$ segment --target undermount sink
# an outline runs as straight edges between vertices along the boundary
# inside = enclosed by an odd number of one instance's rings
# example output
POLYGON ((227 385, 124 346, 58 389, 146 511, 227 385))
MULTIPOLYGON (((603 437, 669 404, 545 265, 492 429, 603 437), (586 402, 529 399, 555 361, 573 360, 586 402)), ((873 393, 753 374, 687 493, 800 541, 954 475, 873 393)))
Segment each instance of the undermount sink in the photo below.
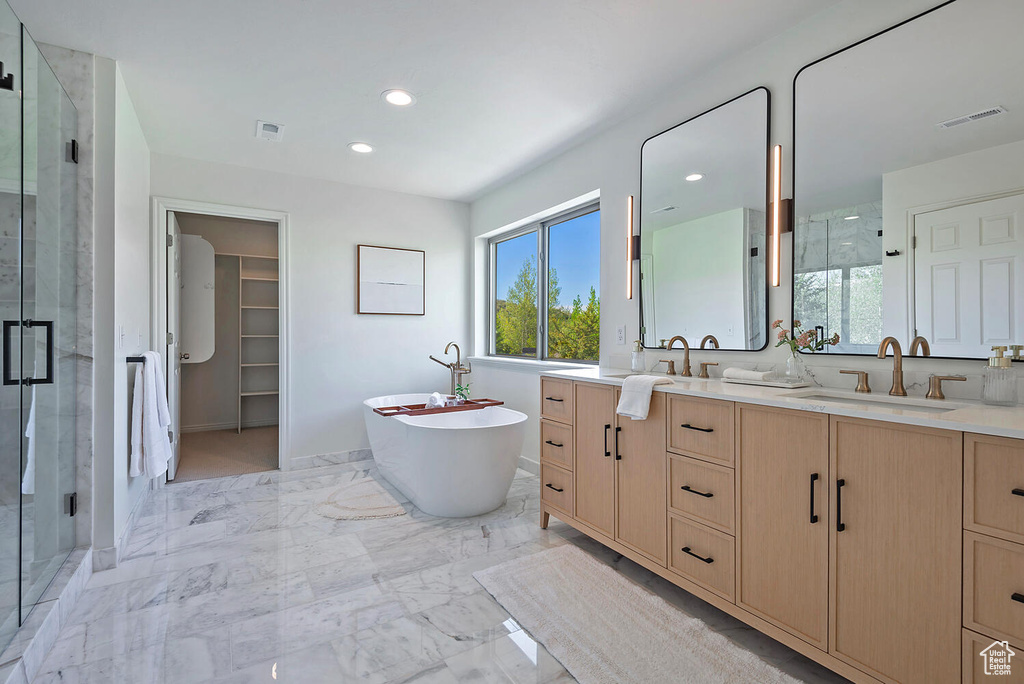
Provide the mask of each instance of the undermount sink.
POLYGON ((968 405, 942 400, 935 400, 904 397, 895 397, 887 394, 879 395, 853 394, 841 391, 832 391, 825 389, 819 388, 788 393, 786 396, 796 399, 800 399, 830 403, 838 403, 850 406, 858 406, 893 409, 903 409, 922 412, 943 413, 966 407, 968 405))
POLYGON ((610 374, 606 374, 602 377, 619 379, 623 379, 637 375, 649 375, 659 377, 664 377, 675 382, 696 380, 700 378, 662 374, 664 373, 648 372, 650 373, 632 373, 610 374))

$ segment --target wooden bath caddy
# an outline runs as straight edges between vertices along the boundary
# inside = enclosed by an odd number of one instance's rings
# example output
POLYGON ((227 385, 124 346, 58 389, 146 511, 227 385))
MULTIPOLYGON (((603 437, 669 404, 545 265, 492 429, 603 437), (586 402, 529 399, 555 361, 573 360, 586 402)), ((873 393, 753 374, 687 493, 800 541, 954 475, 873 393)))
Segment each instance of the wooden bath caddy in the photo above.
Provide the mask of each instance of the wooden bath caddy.
POLYGON ((435 407, 427 408, 425 404, 414 404, 373 408, 374 412, 385 417, 400 416, 419 416, 444 413, 481 409, 493 406, 503 405, 503 401, 488 399, 468 399, 461 404, 442 407, 435 407))

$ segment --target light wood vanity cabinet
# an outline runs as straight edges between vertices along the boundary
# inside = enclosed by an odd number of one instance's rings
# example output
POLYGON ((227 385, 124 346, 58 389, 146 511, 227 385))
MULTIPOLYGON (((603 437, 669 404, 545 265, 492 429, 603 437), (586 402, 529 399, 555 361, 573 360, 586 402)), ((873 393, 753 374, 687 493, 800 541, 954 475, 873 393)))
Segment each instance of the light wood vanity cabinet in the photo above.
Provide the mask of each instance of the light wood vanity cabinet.
POLYGON ((542 447, 542 524, 552 514, 688 591, 856 682, 944 683, 981 681, 979 652, 994 641, 1006 639, 1018 653, 1011 681, 1021 681, 1024 670, 1024 494, 1024 441, 657 392, 647 422, 616 417, 617 387, 575 380, 567 395, 563 385, 542 383, 544 397, 567 398, 572 411, 565 420, 545 408, 542 442, 556 434, 571 435, 574 450, 568 457, 542 447), (549 480, 564 492, 543 492, 549 480))

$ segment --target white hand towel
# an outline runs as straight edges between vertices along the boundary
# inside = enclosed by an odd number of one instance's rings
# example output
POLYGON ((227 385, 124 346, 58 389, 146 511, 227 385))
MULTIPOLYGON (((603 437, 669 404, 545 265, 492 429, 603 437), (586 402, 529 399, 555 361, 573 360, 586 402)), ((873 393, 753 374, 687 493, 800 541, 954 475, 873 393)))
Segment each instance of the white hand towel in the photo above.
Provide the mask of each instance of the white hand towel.
POLYGON ((136 371, 136 382, 133 404, 132 445, 130 475, 134 477, 143 475, 151 479, 164 474, 167 470, 172 453, 168 432, 171 423, 162 369, 162 358, 155 352, 148 351, 143 354, 145 361, 136 371))
POLYGON ((619 402, 616 410, 617 414, 629 417, 634 420, 646 420, 649 414, 650 402, 654 386, 664 384, 672 384, 672 381, 664 377, 644 375, 636 375, 624 378, 619 402))
POLYGON ((767 381, 772 372, 770 371, 761 372, 739 368, 727 368, 723 373, 723 378, 740 380, 767 381))
POLYGON ((445 407, 445 396, 438 392, 434 392, 428 397, 425 408, 441 407, 445 407))

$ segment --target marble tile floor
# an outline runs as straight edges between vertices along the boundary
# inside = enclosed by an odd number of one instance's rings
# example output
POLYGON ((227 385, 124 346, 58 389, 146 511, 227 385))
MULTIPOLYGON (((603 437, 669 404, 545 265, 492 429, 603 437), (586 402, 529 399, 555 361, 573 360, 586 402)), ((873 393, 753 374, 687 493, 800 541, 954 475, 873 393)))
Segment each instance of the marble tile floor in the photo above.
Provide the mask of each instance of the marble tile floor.
POLYGON ((471 576, 477 570, 561 544, 574 543, 798 679, 814 683, 846 681, 559 522, 540 530, 537 476, 519 471, 504 507, 473 519, 439 519, 424 515, 388 486, 410 513, 403 517, 364 521, 336 521, 318 516, 311 508, 338 486, 355 478, 377 476, 371 460, 288 473, 260 473, 168 486, 154 492, 139 518, 119 567, 94 575, 35 680, 36 684, 304 683, 337 682, 444 684, 459 682, 547 683, 575 681, 562 666, 521 628, 471 576))

